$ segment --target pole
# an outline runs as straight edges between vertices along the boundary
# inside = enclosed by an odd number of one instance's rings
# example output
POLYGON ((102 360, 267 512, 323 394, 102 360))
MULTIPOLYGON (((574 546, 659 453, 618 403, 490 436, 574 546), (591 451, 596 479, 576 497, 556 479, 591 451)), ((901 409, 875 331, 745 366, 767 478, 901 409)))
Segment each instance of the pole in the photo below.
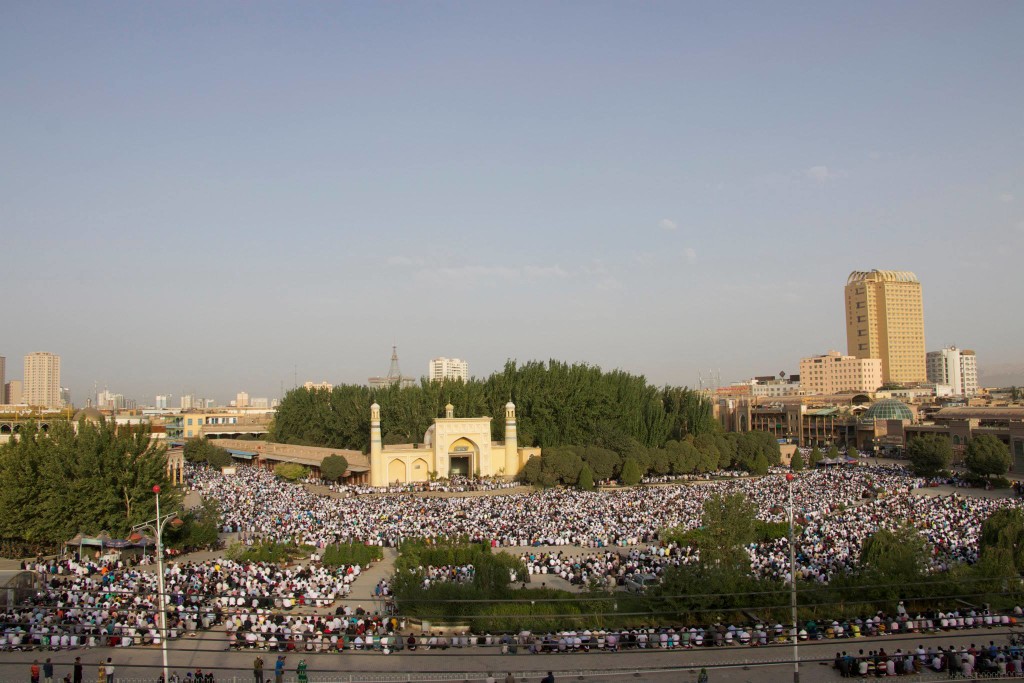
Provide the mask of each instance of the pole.
POLYGON ((799 638, 799 632, 797 610, 797 599, 795 577, 796 570, 795 559, 794 526, 794 506, 793 485, 794 475, 790 472, 786 475, 789 491, 789 538, 791 615, 793 626, 793 661, 794 665, 793 678, 794 683, 799 683, 800 679, 799 666, 799 652, 798 648, 799 638))
POLYGON ((169 682, 168 655, 168 633, 166 621, 166 602, 162 545, 162 533, 165 520, 161 519, 159 499, 160 487, 156 484, 153 488, 156 498, 156 549, 158 561, 158 595, 159 617, 158 627, 160 631, 163 674, 164 683, 169 682))

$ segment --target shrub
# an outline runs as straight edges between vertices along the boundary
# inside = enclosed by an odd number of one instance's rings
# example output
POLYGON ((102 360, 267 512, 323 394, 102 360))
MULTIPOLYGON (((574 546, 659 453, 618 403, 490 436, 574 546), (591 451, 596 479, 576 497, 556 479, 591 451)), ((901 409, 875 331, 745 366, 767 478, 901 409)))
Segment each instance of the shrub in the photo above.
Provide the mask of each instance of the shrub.
POLYGON ((643 476, 642 472, 637 462, 633 457, 627 458, 623 466, 621 478, 624 485, 629 486, 634 486, 640 483, 643 476))
POLYGON ((379 546, 350 542, 326 546, 322 556, 322 561, 325 566, 334 567, 349 565, 359 565, 364 567, 375 561, 380 561, 383 557, 383 549, 379 546))
POLYGON ((278 477, 287 481, 297 481, 308 476, 308 468, 296 463, 280 462, 274 468, 274 474, 278 477))

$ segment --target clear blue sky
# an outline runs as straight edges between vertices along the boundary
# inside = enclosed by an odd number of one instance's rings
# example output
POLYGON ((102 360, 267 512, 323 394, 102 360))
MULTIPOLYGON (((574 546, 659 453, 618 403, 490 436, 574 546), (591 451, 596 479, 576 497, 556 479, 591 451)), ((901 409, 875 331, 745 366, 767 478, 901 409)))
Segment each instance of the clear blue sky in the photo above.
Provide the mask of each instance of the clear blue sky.
POLYGON ((1023 379, 1020 260, 1024 239, 1024 2, 658 3, 267 3, 7 2, 0 6, 0 195, 5 303, 0 346, 10 377, 20 377, 21 355, 43 349, 63 356, 64 380, 80 405, 95 382, 149 403, 154 393, 191 391, 225 400, 239 390, 273 397, 294 378, 353 383, 387 370, 391 344, 397 341, 405 373, 422 375, 431 356, 468 358, 472 373, 485 376, 509 358, 583 361, 644 374, 654 383, 695 384, 699 368, 721 368, 724 381, 797 368, 799 357, 845 347, 841 290, 851 269, 913 269, 924 283, 928 349, 954 344, 976 349, 982 370, 1023 379))

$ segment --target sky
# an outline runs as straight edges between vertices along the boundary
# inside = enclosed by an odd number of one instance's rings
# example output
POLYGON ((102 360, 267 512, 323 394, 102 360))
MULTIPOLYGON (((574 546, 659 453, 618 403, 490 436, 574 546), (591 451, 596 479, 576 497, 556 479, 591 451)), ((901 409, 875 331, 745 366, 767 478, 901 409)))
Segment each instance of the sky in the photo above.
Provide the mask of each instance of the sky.
POLYGON ((798 369, 799 358, 846 348, 842 291, 850 270, 913 270, 923 283, 927 349, 953 344, 977 350, 983 382, 1023 382, 1020 256, 1024 247, 1023 2, 749 2, 90 3, 9 1, 0 4, 0 280, 7 295, 0 337, 8 378, 20 378, 22 355, 43 350, 61 355, 63 382, 81 406, 96 383, 149 404, 156 393, 193 393, 226 401, 240 391, 271 397, 303 381, 358 382, 387 372, 392 344, 397 344, 404 374, 422 376, 435 356, 466 358, 472 375, 486 376, 510 359, 578 361, 645 375, 652 383, 696 386, 699 372, 720 371, 724 382, 798 369))

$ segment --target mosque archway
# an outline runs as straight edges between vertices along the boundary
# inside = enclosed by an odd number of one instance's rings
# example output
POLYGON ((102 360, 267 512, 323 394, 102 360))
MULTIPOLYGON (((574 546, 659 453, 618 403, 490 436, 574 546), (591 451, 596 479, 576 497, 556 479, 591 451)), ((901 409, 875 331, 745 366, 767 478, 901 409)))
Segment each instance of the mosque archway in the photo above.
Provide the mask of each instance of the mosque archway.
POLYGON ((427 481, 429 477, 430 468, 426 460, 422 458, 418 458, 412 462, 410 474, 410 482, 420 482, 427 481))
POLYGON ((406 468, 406 464, 402 460, 394 459, 388 464, 388 483, 406 483, 408 479, 406 468))
POLYGON ((454 441, 448 448, 449 466, 449 476, 460 476, 469 477, 474 476, 477 469, 479 454, 479 448, 469 439, 463 437, 454 441))

